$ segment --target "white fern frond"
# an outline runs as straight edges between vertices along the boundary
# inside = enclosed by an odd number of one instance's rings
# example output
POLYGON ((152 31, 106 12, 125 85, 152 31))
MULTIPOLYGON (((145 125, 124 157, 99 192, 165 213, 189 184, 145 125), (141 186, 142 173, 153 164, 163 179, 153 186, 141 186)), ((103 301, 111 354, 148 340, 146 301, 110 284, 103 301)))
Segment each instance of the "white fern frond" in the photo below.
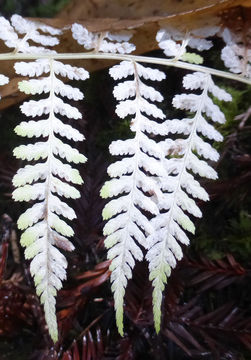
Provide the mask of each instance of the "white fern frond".
POLYGON ((123 334, 123 305, 125 290, 128 281, 132 276, 135 260, 142 260, 143 256, 141 248, 148 248, 147 236, 152 233, 153 228, 146 215, 153 216, 158 215, 158 208, 152 197, 160 198, 162 194, 155 181, 155 177, 164 176, 165 171, 162 166, 161 157, 161 152, 156 143, 145 131, 145 124, 153 122, 144 113, 153 118, 163 119, 165 114, 154 104, 145 99, 161 102, 163 98, 160 93, 142 82, 141 78, 146 78, 152 80, 161 80, 166 76, 162 72, 148 68, 133 62, 123 62, 110 69, 110 75, 115 79, 122 78, 132 74, 135 79, 116 85, 113 92, 116 99, 120 101, 116 108, 116 112, 119 117, 124 118, 128 115, 133 115, 130 126, 135 135, 133 139, 113 141, 109 148, 112 155, 124 157, 108 167, 108 173, 113 179, 106 182, 101 191, 101 197, 110 198, 120 195, 119 198, 111 200, 105 207, 102 214, 105 220, 109 219, 104 228, 104 233, 107 237, 104 244, 109 248, 108 258, 112 260, 110 268, 112 272, 111 276, 112 288, 114 294, 117 325, 120 333, 123 334), (133 97, 132 101, 127 99, 133 97))
POLYGON ((8 77, 7 77, 4 75, 0 74, 0 85, 4 85, 8 83, 9 81, 8 77))
POLYGON ((203 59, 199 55, 192 53, 188 53, 186 49, 188 47, 196 49, 199 51, 207 50, 211 48, 213 44, 211 40, 205 39, 214 35, 218 32, 219 28, 216 26, 209 26, 200 29, 196 29, 188 31, 183 31, 169 27, 163 28, 158 31, 156 38, 160 48, 164 50, 164 54, 169 57, 195 63, 202 63, 203 59))
MULTIPOLYGON (((18 84, 19 90, 28 95, 42 95, 41 99, 25 101, 20 107, 22 113, 30 118, 16 126, 15 133, 23 137, 37 138, 35 142, 14 148, 14 157, 30 162, 19 169, 13 178, 13 200, 18 201, 34 202, 18 219, 18 228, 22 230, 21 244, 25 249, 25 258, 31 260, 30 267, 38 295, 44 305, 45 317, 52 340, 57 341, 58 335, 56 315, 56 295, 66 277, 67 260, 57 248, 71 251, 75 248, 69 238, 75 235, 70 223, 77 217, 75 212, 63 199, 78 199, 81 193, 74 185, 82 185, 83 181, 79 171, 74 165, 86 162, 86 157, 72 146, 73 142, 84 140, 84 136, 70 125, 83 116, 73 102, 84 99, 80 90, 64 82, 63 77, 72 80, 85 80, 90 76, 85 69, 60 62, 55 59, 94 61, 105 60, 118 61, 125 60, 109 69, 110 75, 117 83, 112 93, 117 101, 116 115, 126 121, 130 118, 131 139, 113 141, 109 146, 110 155, 117 157, 107 170, 109 178, 101 189, 101 196, 108 200, 103 210, 105 245, 108 250, 108 258, 111 262, 111 280, 115 303, 116 319, 119 332, 123 336, 123 310, 124 296, 128 281, 132 276, 136 261, 142 261, 144 253, 149 264, 150 279, 153 284, 153 311, 156 331, 160 331, 162 294, 172 269, 183 256, 182 246, 189 244, 189 232, 195 234, 194 218, 203 216, 196 200, 208 201, 210 197, 198 181, 199 176, 209 179, 217 179, 217 173, 210 163, 218 160, 219 154, 213 147, 214 142, 223 140, 222 136, 212 123, 224 124, 226 118, 213 99, 230 101, 232 96, 214 84, 210 74, 247 83, 251 82, 243 76, 251 78, 251 50, 247 47, 250 35, 247 27, 237 29, 237 33, 215 26, 193 29, 182 24, 176 29, 167 26, 157 32, 156 41, 169 59, 130 55, 136 48, 131 40, 136 30, 112 32, 107 31, 93 33, 80 24, 72 24, 71 29, 73 37, 84 50, 79 53, 55 53, 62 31, 35 20, 25 19, 18 15, 12 15, 10 22, 0 15, 0 40, 13 51, 2 54, 1 60, 13 62, 18 59, 29 60, 16 63, 14 67, 17 74, 26 78, 18 84), (163 101, 163 96, 154 87, 149 85, 150 81, 161 81, 166 78, 164 72, 139 64, 144 62, 188 70, 201 71, 186 75, 183 80, 185 92, 173 98, 173 107, 189 113, 181 119, 166 120, 162 107, 157 104, 163 101), (220 70, 196 65, 203 63, 203 57, 197 53, 211 48, 213 44, 212 38, 219 33, 226 45, 220 53, 226 67, 235 74, 220 70), (64 124, 64 117, 70 119, 69 124, 64 124), (196 49, 196 53, 189 53, 190 49, 196 49)), ((0 86, 10 81, 4 75, 0 75, 0 86)), ((139 40, 144 31, 143 27, 134 39, 139 40)))
MULTIPOLYGON (((18 88, 19 86, 19 90, 24 92, 27 94, 33 94, 31 95, 37 94, 46 93, 50 92, 50 85, 47 78, 42 79, 35 79, 27 81, 25 80, 19 83, 18 88)), ((68 99, 72 99, 76 101, 83 99, 83 95, 78 88, 71 88, 73 87, 63 83, 64 82, 58 79, 55 79, 55 94, 59 94, 63 97, 67 97, 68 99)))
MULTIPOLYGON (((24 103, 20 108, 22 112, 28 116, 34 117, 43 115, 44 114, 49 114, 51 110, 51 102, 50 98, 46 98, 48 99, 42 99, 38 101, 31 100, 27 102, 24 103)), ((56 97, 54 100, 55 104, 54 105, 54 113, 59 114, 66 117, 76 119, 80 119, 82 116, 78 109, 66 103, 61 99, 56 97)))
MULTIPOLYGON (((4 75, 0 74, 0 86, 5 85, 9 82, 9 78, 4 75)), ((1 98, 1 93, 0 95, 0 100, 1 98)))
MULTIPOLYGON (((42 159, 46 160, 33 165, 27 165, 19 170, 13 179, 13 183, 16 188, 13 193, 14 201, 22 201, 39 200, 33 206, 22 214, 18 221, 18 227, 22 230, 27 229, 22 233, 21 244, 26 247, 25 257, 32 260, 30 269, 33 276, 38 294, 44 307, 46 320, 52 340, 57 341, 58 336, 55 306, 55 299, 56 293, 62 286, 62 282, 66 277, 66 270, 67 262, 64 256, 56 249, 55 245, 70 251, 75 248, 65 236, 73 236, 73 230, 61 217, 71 220, 76 217, 75 212, 63 201, 57 197, 62 196, 69 198, 76 198, 80 196, 79 190, 59 179, 76 184, 82 184, 82 179, 77 169, 73 169, 69 164, 63 163, 61 159, 65 159, 69 162, 78 163, 83 163, 87 160, 80 152, 56 137, 57 134, 78 141, 84 138, 78 131, 69 125, 65 125, 55 114, 59 113, 68 117, 77 119, 82 116, 77 109, 62 101, 56 94, 63 96, 69 99, 82 99, 83 95, 79 90, 64 84, 56 77, 56 73, 64 73, 67 77, 68 71, 71 79, 75 73, 77 78, 86 79, 88 75, 84 69, 73 68, 53 60, 46 59, 39 61, 41 68, 50 75, 45 78, 24 81, 19 85, 20 89, 29 94, 49 93, 49 97, 45 99, 36 101, 32 100, 24 103, 21 107, 22 112, 28 116, 49 115, 46 119, 24 122, 17 126, 15 130, 18 135, 32 137, 49 137, 45 142, 40 141, 34 144, 22 145, 14 149, 14 155, 18 158, 29 161, 42 159)), ((31 76, 36 72, 38 61, 29 63, 29 71, 25 63, 17 63, 15 67, 17 72, 27 74, 31 76)))
POLYGON ((82 44, 87 51, 93 49, 97 52, 116 53, 124 54, 128 54, 135 50, 135 45, 128 42, 131 38, 133 36, 132 32, 128 31, 123 31, 115 33, 106 32, 96 33, 89 32, 86 28, 79 24, 75 23, 72 26, 72 31, 73 37, 81 46, 82 44))
POLYGON ((11 17, 11 23, 18 33, 22 34, 26 34, 34 30, 40 30, 45 33, 47 33, 51 35, 59 35, 63 32, 61 30, 41 23, 36 21, 33 21, 25 19, 19 15, 15 14, 11 17))
MULTIPOLYGON (((251 49, 246 46, 245 45, 242 40, 242 34, 236 33, 231 32, 228 28, 225 28, 221 35, 226 45, 222 50, 221 54, 221 58, 227 68, 229 68, 231 72, 236 73, 240 73, 244 76, 251 78, 251 49)), ((248 37, 248 33, 244 35, 248 37)))
POLYGON ((14 48, 15 52, 36 53, 51 53, 56 52, 46 48, 47 46, 51 47, 57 45, 59 41, 56 35, 59 35, 63 32, 61 30, 42 24, 42 23, 25 19, 19 15, 16 14, 11 17, 11 23, 3 17, 0 17, 0 39, 2 39, 7 47, 14 48), (42 46, 30 45, 28 41, 32 41, 42 46), (43 32, 45 34, 41 34, 39 31, 43 32), (19 37, 19 35, 24 35, 23 37, 19 37))
POLYGON ((4 41, 6 46, 11 48, 15 48, 18 42, 18 36, 16 32, 8 20, 1 16, 0 19, 0 39, 4 41))
MULTIPOLYGON (((22 122, 15 128, 15 132, 20 136, 26 136, 30 138, 34 136, 37 137, 47 137, 49 134, 49 125, 50 121, 47 119, 45 120, 40 120, 39 122, 31 120, 27 122, 22 122)), ((69 125, 64 123, 59 119, 55 118, 53 124, 53 132, 67 138, 67 139, 77 141, 83 141, 84 137, 78 130, 73 128, 69 125)))
POLYGON ((168 120, 164 123, 169 134, 185 134, 187 138, 178 138, 173 141, 165 140, 160 144, 167 157, 165 161, 166 172, 169 176, 160 179, 161 187, 164 192, 162 200, 158 202, 159 214, 151 220, 153 227, 155 231, 148 236, 149 248, 146 257, 149 263, 150 278, 153 282, 153 306, 155 326, 157 333, 160 329, 162 293, 172 268, 176 266, 176 261, 181 259, 183 255, 179 243, 188 245, 189 241, 185 231, 194 233, 195 227, 188 215, 190 214, 196 217, 202 217, 200 210, 191 196, 205 201, 209 199, 206 192, 195 179, 192 173, 212 179, 217 178, 217 174, 213 168, 204 161, 200 157, 214 161, 218 161, 218 152, 202 138, 198 135, 200 134, 216 141, 221 141, 222 137, 216 130, 212 130, 212 125, 208 124, 205 115, 213 121, 221 123, 225 120, 223 113, 211 100, 209 93, 221 100, 230 101, 232 97, 214 84, 211 75, 197 72, 185 76, 183 82, 184 88, 189 89, 203 90, 200 95, 192 94, 186 94, 176 95, 173 100, 173 105, 179 109, 186 109, 196 114, 191 118, 168 120))

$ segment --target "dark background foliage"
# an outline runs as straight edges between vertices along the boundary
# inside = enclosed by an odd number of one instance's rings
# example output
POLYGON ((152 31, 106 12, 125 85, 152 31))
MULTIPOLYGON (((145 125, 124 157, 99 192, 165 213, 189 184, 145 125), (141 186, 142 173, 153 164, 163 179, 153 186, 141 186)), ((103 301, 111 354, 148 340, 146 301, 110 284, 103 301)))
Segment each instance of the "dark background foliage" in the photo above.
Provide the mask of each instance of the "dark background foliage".
MULTIPOLYGON (((130 136, 128 121, 119 121, 114 112, 115 102, 111 95, 113 85, 106 69, 93 74, 83 86, 85 100, 77 105, 84 118, 75 125, 85 134, 86 140, 78 149, 88 156, 88 164, 79 168, 86 184, 81 188, 82 198, 72 203, 78 217, 74 223, 76 251, 66 255, 69 261, 68 278, 57 298, 60 341, 54 346, 48 336, 41 306, 35 293, 28 262, 24 260, 23 251, 19 244, 19 233, 16 228, 16 220, 27 205, 13 202, 11 198, 12 187, 11 178, 21 164, 12 157, 12 149, 22 141, 14 134, 13 129, 23 118, 17 105, 1 114, 0 155, 0 360, 45 360, 49 359, 78 360, 124 359, 169 360, 205 359, 210 360, 251 360, 251 266, 250 262, 251 246, 251 202, 250 198, 251 162, 251 121, 250 117, 240 128, 240 121, 234 120, 235 116, 244 113, 250 106, 251 88, 231 81, 221 81, 221 85, 233 95, 232 104, 219 104, 227 116, 227 123, 219 128, 226 138, 223 144, 216 144, 222 155, 216 168, 219 172, 219 180, 214 182, 203 181, 212 201, 200 204, 204 217, 197 222, 197 230, 189 248, 184 249, 184 258, 172 273, 164 294, 162 325, 159 335, 154 332, 151 299, 152 288, 148 278, 148 271, 146 262, 137 264, 127 289, 125 304, 125 336, 121 339, 116 328, 109 279, 109 263, 106 259, 102 229, 103 225, 101 214, 104 202, 99 195, 100 188, 107 177, 106 169, 111 159, 108 153, 108 145, 113 140, 130 136)), ((65 1, 17 1, 0 2, 2 14, 7 16, 15 12, 28 16, 52 16, 65 1)), ((167 70, 168 84, 160 84, 160 90, 167 101, 163 106, 168 118, 177 115, 170 104, 173 94, 182 92, 181 81, 184 73, 176 69, 167 70)), ((212 67, 219 56, 220 43, 216 43, 215 49, 205 54, 206 64, 212 67)), ((152 56, 162 56, 161 52, 153 52, 152 56)), ((224 67, 219 61, 217 67, 224 67)))
POLYGON ((51 17, 60 11, 63 7, 69 3, 69 0, 0 0, 0 13, 4 16, 9 17, 14 14, 19 14, 23 16, 30 17, 51 17))

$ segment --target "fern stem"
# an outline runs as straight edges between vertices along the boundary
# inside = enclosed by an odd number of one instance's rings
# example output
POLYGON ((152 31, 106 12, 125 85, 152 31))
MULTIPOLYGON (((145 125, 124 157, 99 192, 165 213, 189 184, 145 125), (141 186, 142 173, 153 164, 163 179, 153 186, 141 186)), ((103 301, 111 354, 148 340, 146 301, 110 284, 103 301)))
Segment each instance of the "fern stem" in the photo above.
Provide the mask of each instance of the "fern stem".
MULTIPOLYGON (((54 110, 52 105, 51 107, 48 120, 49 119, 50 120, 49 125, 50 128, 49 133, 48 139, 49 149, 47 161, 48 165, 48 173, 47 178, 45 182, 46 191, 45 200, 45 216, 44 218, 46 222, 47 234, 46 251, 47 255, 46 260, 47 260, 46 271, 47 273, 46 278, 48 279, 49 278, 49 273, 51 272, 49 258, 49 243, 52 237, 51 230, 51 228, 49 224, 50 201, 51 185, 51 178, 52 174, 51 167, 51 158, 53 157, 52 144, 52 140, 54 136, 53 131, 53 127, 52 123, 53 123, 54 110)), ((50 83, 51 85, 49 97, 51 99, 51 103, 53 104, 54 96, 54 76, 53 63, 53 59, 51 59, 50 62, 50 83)), ((48 281, 47 279, 47 283, 46 290, 48 294, 48 281)))
POLYGON ((72 60, 89 59, 112 60, 120 61, 123 60, 155 64, 166 66, 170 66, 174 67, 181 68, 193 71, 199 71, 205 73, 209 73, 213 75, 237 81, 251 85, 251 79, 246 78, 240 75, 207 67, 200 65, 192 64, 180 61, 173 59, 157 58, 153 57, 148 57, 136 55, 126 55, 106 53, 96 53, 92 52, 86 53, 73 53, 49 54, 35 54, 15 53, 11 52, 11 53, 0 54, 0 60, 31 60, 51 57, 49 58, 60 60, 72 60))

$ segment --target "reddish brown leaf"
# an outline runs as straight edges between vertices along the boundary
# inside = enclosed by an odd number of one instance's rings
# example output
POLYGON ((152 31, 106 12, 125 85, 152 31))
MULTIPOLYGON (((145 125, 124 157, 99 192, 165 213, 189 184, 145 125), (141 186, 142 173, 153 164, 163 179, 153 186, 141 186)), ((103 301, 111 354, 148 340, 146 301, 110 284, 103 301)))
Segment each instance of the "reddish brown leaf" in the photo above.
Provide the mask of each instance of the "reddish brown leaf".
POLYGON ((2 245, 2 255, 0 259, 0 286, 1 284, 1 283, 4 277, 4 273, 6 265, 8 254, 8 248, 9 244, 5 242, 2 245))
POLYGON ((72 355, 71 357, 70 351, 65 351, 67 352, 64 352, 62 359, 63 360, 73 360, 72 355))
POLYGON ((72 353, 73 351, 73 360, 80 360, 80 356, 77 344, 75 340, 74 341, 73 345, 72 349, 73 347, 72 353))
POLYGON ((187 355, 191 356, 191 352, 190 351, 180 339, 171 331, 167 329, 166 328, 163 332, 163 334, 179 346, 187 355))
POLYGON ((225 259, 222 259, 213 261, 208 259, 204 257, 200 257, 199 260, 195 260, 187 259, 184 262, 185 265, 184 270, 184 275, 187 279, 188 286, 196 286, 198 292, 202 292, 213 288, 219 290, 235 282, 239 282, 243 280, 248 274, 247 270, 242 267, 234 258, 232 255, 227 255, 225 259))

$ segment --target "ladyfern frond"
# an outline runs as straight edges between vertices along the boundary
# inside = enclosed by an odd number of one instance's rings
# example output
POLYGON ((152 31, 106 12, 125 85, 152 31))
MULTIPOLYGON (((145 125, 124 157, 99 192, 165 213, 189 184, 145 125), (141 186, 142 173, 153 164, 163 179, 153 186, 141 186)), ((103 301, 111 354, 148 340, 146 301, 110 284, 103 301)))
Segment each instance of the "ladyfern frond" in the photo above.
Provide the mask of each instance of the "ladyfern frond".
POLYGON ((176 95, 173 100, 173 104, 176 108, 188 110, 195 115, 190 118, 167 120, 164 124, 167 129, 167 133, 172 134, 178 133, 188 136, 184 139, 180 137, 173 141, 167 139, 160 143, 166 157, 164 161, 167 177, 161 180, 161 188, 164 193, 162 200, 158 202, 159 214, 150 221, 155 231, 148 236, 149 248, 146 257, 149 263, 150 278, 153 282, 153 307, 155 327, 158 333, 160 328, 162 293, 172 268, 176 267, 176 260, 180 260, 183 255, 179 243, 189 245, 189 240, 185 232, 194 233, 195 227, 189 216, 202 217, 201 211, 192 198, 197 198, 204 201, 209 200, 208 195, 195 178, 193 174, 212 179, 217 179, 216 171, 201 158, 218 161, 218 152, 200 136, 221 142, 222 137, 206 119, 210 119, 214 122, 223 123, 226 119, 218 106, 214 104, 208 93, 212 93, 219 100, 230 101, 232 97, 214 84, 210 75, 197 72, 184 76, 183 85, 187 90, 202 90, 201 94, 186 94, 176 95))
POLYGON ((162 196, 161 191, 157 188, 154 177, 161 177, 165 174, 161 164, 161 152, 156 142, 150 138, 148 128, 151 128, 155 118, 164 120, 164 114, 153 102, 162 101, 163 97, 158 91, 142 82, 141 78, 160 81, 166 77, 162 71, 146 68, 137 63, 124 61, 110 69, 110 75, 116 80, 132 75, 134 80, 127 80, 115 86, 113 94, 119 102, 116 108, 117 115, 122 118, 133 115, 130 127, 134 134, 133 139, 113 141, 109 148, 111 154, 123 157, 108 167, 108 173, 112 179, 104 184, 100 194, 104 198, 115 198, 106 205, 103 211, 104 221, 109 219, 104 228, 104 235, 108 235, 104 245, 109 249, 108 258, 112 260, 110 268, 112 272, 111 276, 112 288, 114 294, 117 326, 121 335, 123 335, 123 301, 127 282, 132 276, 135 260, 143 260, 142 248, 148 248, 147 236, 153 232, 153 228, 147 217, 158 215, 158 209, 153 198, 162 196))
POLYGON ((18 74, 33 76, 36 72, 39 63, 39 76, 43 73, 49 73, 48 77, 22 81, 19 85, 20 90, 28 94, 38 94, 45 93, 50 95, 46 98, 37 101, 31 100, 21 105, 21 110, 25 115, 33 117, 48 115, 46 119, 34 121, 23 122, 14 129, 18 135, 32 137, 46 137, 46 141, 39 141, 34 144, 22 145, 14 149, 14 155, 18 158, 30 161, 40 161, 34 165, 27 165, 19 170, 13 179, 13 185, 18 188, 13 192, 14 201, 27 201, 34 200, 39 201, 21 215, 18 220, 18 228, 24 231, 21 237, 21 245, 26 247, 25 254, 26 259, 32 259, 30 266, 31 273, 34 278, 37 292, 44 307, 46 320, 52 340, 57 341, 58 335, 55 305, 56 292, 62 287, 62 282, 66 277, 66 270, 67 262, 64 256, 57 250, 56 246, 69 251, 75 248, 67 238, 73 236, 73 229, 61 217, 71 220, 76 217, 74 210, 58 197, 77 198, 81 195, 69 182, 76 184, 83 184, 82 179, 78 171, 62 161, 61 159, 77 164, 86 162, 86 157, 70 146, 62 142, 56 135, 77 141, 84 140, 83 135, 69 125, 64 124, 58 115, 62 115, 68 118, 80 119, 82 116, 78 109, 64 102, 59 96, 81 101, 84 97, 80 90, 63 83, 56 75, 65 76, 69 74, 70 78, 85 80, 90 75, 83 69, 70 66, 51 59, 44 59, 28 63, 20 62, 15 64, 15 69, 18 74))

